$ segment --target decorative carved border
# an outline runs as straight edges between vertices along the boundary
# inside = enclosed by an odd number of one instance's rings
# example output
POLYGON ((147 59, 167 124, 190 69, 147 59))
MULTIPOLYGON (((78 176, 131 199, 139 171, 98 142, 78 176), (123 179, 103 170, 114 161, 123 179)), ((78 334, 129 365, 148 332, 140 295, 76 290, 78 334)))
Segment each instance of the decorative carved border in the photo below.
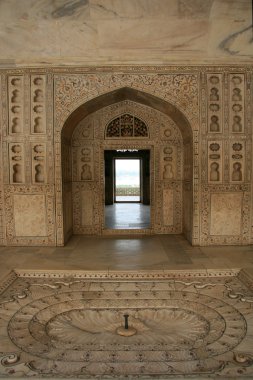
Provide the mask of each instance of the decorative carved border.
MULTIPOLYGON (((79 76, 75 74, 66 76, 60 75, 55 75, 55 84, 54 88, 55 100, 55 135, 56 161, 55 165, 56 185, 56 191, 57 197, 56 201, 58 238, 57 239, 59 245, 63 243, 62 211, 61 198, 62 200, 61 173, 61 156, 60 152, 61 138, 61 131, 65 121, 70 114, 81 105, 90 100, 98 96, 123 87, 129 87, 146 92, 150 94, 165 100, 174 105, 184 114, 188 116, 194 130, 196 129, 194 134, 195 146, 195 154, 194 158, 195 170, 195 174, 194 178, 197 180, 199 176, 198 171, 198 127, 196 122, 198 110, 198 75, 188 73, 161 75, 152 74, 138 75, 107 73, 97 75, 93 74, 79 76)), ((193 241, 197 244, 199 237, 199 232, 195 231, 193 241)), ((194 189, 198 193, 198 183, 194 189)), ((194 216, 198 219, 198 209, 194 216)), ((194 226, 199 225, 195 221, 194 226)))
POLYGON ((34 185, 30 186, 20 185, 6 185, 4 189, 5 193, 6 222, 6 228, 8 241, 9 245, 27 245, 27 246, 36 244, 41 245, 55 245, 54 224, 55 226, 54 205, 54 190, 52 186, 48 185, 34 185), (44 237, 16 237, 15 234, 14 218, 13 201, 13 194, 25 194, 36 195, 41 194, 45 195, 46 199, 47 217, 46 222, 48 235, 44 237))
POLYGON ((0 294, 1 294, 18 278, 18 274, 14 271, 16 270, 13 270, 2 279, 0 279, 0 294))
POLYGON ((24 278, 56 278, 76 278, 99 281, 102 279, 105 280, 114 280, 118 281, 125 280, 167 280, 173 278, 184 278, 217 277, 234 277, 238 276, 240 272, 244 272, 244 270, 239 268, 225 270, 223 269, 200 270, 202 269, 194 270, 166 270, 134 271, 120 271, 116 270, 100 271, 87 271, 65 270, 32 270, 14 269, 16 276, 24 278))
POLYGON ((245 245, 249 244, 250 236, 250 195, 250 185, 220 185, 210 186, 204 185, 202 191, 202 230, 201 245, 245 245), (210 200, 211 194, 217 193, 221 193, 228 194, 232 192, 237 193, 242 193, 242 231, 241 235, 235 236, 216 236, 210 235, 209 231, 210 221, 210 200))
MULTIPOLYGON (((252 89, 251 85, 253 72, 252 65, 247 64, 239 65, 218 65, 148 65, 144 66, 140 65, 133 66, 129 65, 118 65, 74 67, 56 67, 18 68, 1 69, 2 110, 1 123, 3 140, 12 141, 7 135, 8 116, 7 107, 7 75, 25 75, 25 85, 28 89, 30 74, 47 74, 47 126, 48 142, 55 134, 56 142, 54 146, 58 164, 55 165, 56 192, 57 212, 56 216, 58 231, 58 246, 63 244, 62 214, 61 205, 62 201, 61 192, 60 142, 62 123, 53 130, 54 124, 58 119, 53 120, 54 98, 53 86, 55 77, 78 76, 93 76, 99 74, 100 77, 106 75, 112 77, 115 73, 122 78, 122 75, 128 74, 133 77, 138 77, 140 73, 142 78, 183 75, 186 74, 189 76, 193 75, 200 79, 198 83, 199 89, 199 94, 201 94, 201 104, 197 103, 196 116, 200 105, 201 117, 200 121, 201 129, 206 128, 205 94, 206 88, 206 74, 214 72, 224 74, 225 81, 224 106, 225 127, 224 131, 229 129, 227 118, 228 96, 226 92, 228 88, 228 79, 229 73, 240 73, 245 74, 245 109, 246 119, 245 130, 247 142, 245 154, 248 158, 245 164, 245 170, 246 182, 251 181, 251 186, 253 178, 251 173, 252 167, 251 153, 252 125, 252 103, 251 101, 252 89)), ((194 180, 193 187, 194 191, 193 198, 194 211, 193 224, 193 234, 192 243, 196 245, 200 243, 201 227, 199 222, 200 212, 199 205, 201 201, 201 185, 199 181, 199 174, 205 170, 205 165, 203 161, 201 170, 199 163, 199 158, 197 150, 202 144, 200 137, 194 133, 194 180)), ((251 221, 250 234, 248 234, 248 243, 253 242, 253 221, 252 214, 253 212, 252 191, 248 195, 248 207, 247 212, 251 214, 251 221)), ((192 118, 191 122, 193 129, 197 129, 198 122, 197 118, 192 118)), ((89 98, 96 97, 102 92, 96 91, 93 94, 89 92, 89 98)), ((1 239, 1 226, 0 228, 0 244, 5 244, 4 237, 1 239)), ((6 173, 7 160, 4 160, 4 172, 6 173)), ((25 130, 30 122, 29 121, 28 118, 25 122, 25 130)), ((88 98, 84 98, 79 100, 84 103, 88 98)), ((29 107, 27 98, 25 107, 29 107)), ((227 174, 225 170, 225 181, 227 181, 227 174)), ((184 104, 183 110, 187 108, 187 104, 184 104)), ((189 108, 190 118, 193 114, 189 108)), ((24 136, 21 136, 20 142, 24 140, 24 136)), ((152 94, 157 96, 158 91, 152 94)), ((71 113, 74 108, 67 111, 71 113)), ((145 91, 145 85, 141 90, 145 91)), ((225 162, 225 169, 228 168, 225 162)), ((169 98, 163 98, 168 101, 169 98)), ((2 232, 2 236, 6 233, 2 232)), ((149 87, 147 82, 146 86, 149 87)))

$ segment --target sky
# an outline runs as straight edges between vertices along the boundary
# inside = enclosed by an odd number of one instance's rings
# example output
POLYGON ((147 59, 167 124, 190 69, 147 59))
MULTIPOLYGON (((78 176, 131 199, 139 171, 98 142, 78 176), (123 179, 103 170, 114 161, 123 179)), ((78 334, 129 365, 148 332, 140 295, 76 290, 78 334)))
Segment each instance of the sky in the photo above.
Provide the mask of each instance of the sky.
POLYGON ((121 185, 141 186, 140 185, 140 160, 136 159, 117 159, 115 160, 116 170, 116 186, 121 185))

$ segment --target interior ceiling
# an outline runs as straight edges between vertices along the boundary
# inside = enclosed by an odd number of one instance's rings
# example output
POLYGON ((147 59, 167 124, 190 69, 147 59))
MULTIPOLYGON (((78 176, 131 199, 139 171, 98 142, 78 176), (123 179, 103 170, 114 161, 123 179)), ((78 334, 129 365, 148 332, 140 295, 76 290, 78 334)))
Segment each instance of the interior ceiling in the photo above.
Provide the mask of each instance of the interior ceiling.
POLYGON ((252 19, 251 0, 39 0, 0 0, 0 67, 60 65, 107 64, 135 64, 201 63, 245 63, 252 62, 253 54, 252 19))

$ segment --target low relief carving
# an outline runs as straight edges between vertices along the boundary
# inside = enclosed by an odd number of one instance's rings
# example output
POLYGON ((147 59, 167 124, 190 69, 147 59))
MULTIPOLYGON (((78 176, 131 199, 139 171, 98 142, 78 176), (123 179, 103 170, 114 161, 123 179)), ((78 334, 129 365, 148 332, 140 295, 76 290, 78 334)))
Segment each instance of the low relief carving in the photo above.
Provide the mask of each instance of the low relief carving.
POLYGON ((9 103, 9 130, 10 134, 18 134, 22 133, 23 127, 24 102, 24 80, 23 75, 19 77, 8 77, 8 87, 9 97, 8 95, 9 103))
POLYGON ((23 182, 23 178, 22 167, 20 164, 17 163, 13 165, 13 183, 21 183, 23 182))
POLYGON ((37 144, 32 146, 32 171, 33 183, 46 183, 46 149, 45 144, 37 144))
POLYGON ((230 154, 230 163, 231 181, 234 182, 241 182, 243 181, 244 173, 244 148, 244 142, 240 142, 236 141, 231 143, 230 154))
POLYGON ((165 179, 170 179, 174 178, 174 174, 173 172, 172 165, 170 164, 166 164, 165 166, 164 164, 164 168, 163 177, 165 179))
POLYGON ((18 117, 14 117, 12 120, 11 132, 14 133, 20 133, 21 131, 21 122, 19 118, 18 117))
POLYGON ((241 101, 242 99, 241 90, 238 88, 234 88, 233 91, 232 97, 232 101, 241 101))
POLYGON ((34 91, 34 102, 43 102, 44 100, 44 96, 42 90, 38 89, 34 91))
POLYGON ((9 163, 10 169, 10 183, 17 184, 24 183, 24 149, 22 144, 17 143, 15 144, 10 144, 9 147, 9 155, 10 159, 9 163))
POLYGON ((45 102, 46 82, 46 77, 41 75, 41 76, 31 75, 31 104, 32 110, 31 117, 32 131, 30 132, 37 134, 46 132, 45 127, 46 129, 46 106, 45 102))
MULTIPOLYGON (((88 189, 87 185, 94 186, 100 195, 99 202, 101 202, 104 189, 104 165, 103 149, 149 149, 156 146, 158 155, 153 173, 153 164, 152 163, 150 177, 164 183, 173 188, 174 199, 172 208, 176 208, 173 212, 173 222, 169 223, 170 216, 166 217, 166 225, 164 225, 164 214, 162 210, 164 201, 162 189, 156 197, 156 204, 151 212, 157 214, 154 218, 155 222, 153 226, 154 230, 164 233, 169 232, 179 233, 182 229, 182 178, 183 156, 183 143, 181 134, 175 123, 168 117, 158 111, 131 101, 123 101, 104 108, 90 115, 79 123, 73 133, 72 141, 73 163, 72 171, 75 184, 75 190, 73 194, 74 213, 73 218, 74 223, 73 228, 80 233, 95 233, 98 227, 88 223, 91 219, 85 220, 84 209, 88 214, 88 206, 85 202, 86 193, 80 194, 88 189), (95 125, 94 132, 96 140, 85 139, 83 131, 89 136, 88 125, 95 125), (97 145, 102 147, 99 155, 94 154, 97 145), (123 138, 118 141, 114 140, 120 136, 123 138), (102 168, 98 171, 94 172, 94 168, 102 168), (145 127, 142 121, 145 120, 145 127), (176 180, 177 184, 172 181, 176 180)), ((102 223, 103 217, 103 206, 95 203, 92 211, 102 223)))
POLYGON ((244 117, 244 90, 245 92, 244 85, 244 74, 238 74, 236 75, 230 74, 230 79, 229 83, 230 89, 230 122, 231 128, 233 133, 242 133, 244 127, 243 123, 244 117))
POLYGON ((162 178, 165 179, 171 179, 175 178, 174 165, 175 165, 176 157, 176 152, 174 152, 173 147, 170 146, 168 147, 163 148, 163 167, 161 172, 162 174, 162 178))
POLYGON ((85 164, 80 168, 82 168, 81 175, 81 180, 90 180, 92 179, 92 175, 90 165, 86 164, 85 164))
POLYGON ((242 166, 240 162, 236 162, 233 164, 232 181, 242 181, 242 175, 241 166, 242 166))
POLYGON ((210 101, 218 101, 219 99, 219 90, 217 88, 213 87, 213 89, 212 87, 210 91, 210 95, 209 97, 210 101))
POLYGON ((221 108, 222 102, 222 74, 218 74, 214 75, 213 74, 209 74, 208 73, 207 78, 208 100, 208 118, 209 132, 217 133, 221 132, 222 112, 221 108))
POLYGON ((210 119, 211 119, 210 126, 210 132, 219 132, 220 129, 219 120, 218 116, 214 115, 212 115, 210 119))
POLYGON ((216 162, 214 162, 210 164, 210 181, 219 181, 220 179, 219 164, 216 162))
POLYGON ((222 146, 221 142, 209 142, 208 145, 208 171, 209 173, 208 180, 210 183, 221 182, 222 180, 222 146))
POLYGON ((136 117, 133 116, 128 114, 125 114, 115 119, 110 122, 106 129, 106 138, 113 138, 136 137, 134 138, 143 137, 148 137, 148 129, 144 122, 136 117))
MULTIPOLYGON (((182 168, 182 152, 184 152, 184 177, 192 180, 192 150, 186 148, 190 140, 185 142, 184 148, 180 141, 180 131, 172 120, 151 108, 125 101, 102 109, 95 118, 89 117, 80 122, 73 135, 73 147, 66 146, 66 155, 62 154, 64 176, 70 181, 72 170, 76 171, 75 180, 84 186, 93 185, 88 189, 92 191, 97 187, 101 192, 103 165, 98 153, 102 146, 112 149, 117 145, 113 138, 122 138, 120 142, 122 149, 132 147, 139 149, 155 147, 156 161, 153 169, 156 173, 156 180, 164 186, 168 186, 181 178, 182 168), (109 136, 106 142, 104 126, 109 125, 113 117, 115 122, 109 136), (74 145, 77 153, 73 159, 73 168, 71 168, 71 151, 74 155, 74 145), (82 153, 80 149, 90 149, 92 154, 82 153), (173 148, 172 156, 165 149, 173 148)), ((249 163, 251 153, 246 142, 249 134, 243 135, 250 125, 249 118, 251 101, 250 82, 244 71, 234 72, 214 68, 203 75, 203 88, 204 92, 201 117, 210 134, 205 140, 205 158, 202 162, 204 177, 209 184, 208 189, 222 188, 221 192, 229 191, 220 185, 224 179, 225 185, 231 184, 231 191, 238 192, 248 179, 249 163), (223 134, 220 138, 213 134, 223 134), (226 133, 230 128, 231 136, 226 133)), ((83 74, 71 73, 55 75, 55 140, 58 144, 62 123, 68 112, 80 105, 80 100, 90 99, 96 95, 116 88, 129 86, 155 94, 185 109, 185 115, 191 120, 199 118, 198 87, 198 74, 162 74, 110 73, 83 74)), ((28 75, 24 76, 19 70, 17 75, 7 75, 7 101, 6 111, 10 134, 5 154, 6 158, 6 173, 9 165, 9 178, 14 189, 19 184, 25 183, 25 168, 30 166, 31 160, 25 162, 24 138, 22 134, 24 127, 24 93, 28 88, 28 75), (14 134, 19 134, 17 140, 14 134)), ((36 74, 32 73, 30 85, 31 134, 46 134, 46 86, 49 77, 44 74, 36 74)), ((46 143, 35 142, 36 136, 31 144, 32 158, 32 174, 28 173, 28 180, 42 187, 47 183, 46 143)), ((192 136, 195 143, 194 167, 196 171, 200 164, 198 153, 198 136, 196 130, 192 136)), ((56 161, 57 173, 60 173, 60 150, 56 143, 56 161)), ((158 226, 162 219, 156 213, 154 226, 161 231, 164 227, 158 226)), ((177 205, 181 205, 180 188, 174 192, 177 205)), ((98 218, 103 218, 99 206, 94 206, 94 214, 98 218)), ((196 185, 194 191, 194 202, 198 203, 200 197, 196 185)), ((207 228, 205 244, 212 244, 212 238, 208 235, 207 228)), ((162 195, 157 198, 157 209, 162 203, 162 195)), ((206 200, 206 208, 202 211, 206 213, 210 205, 206 200)), ((62 192, 57 189, 57 198, 62 192)), ((200 228, 196 220, 196 231, 200 228)), ((228 242, 235 241, 228 236, 228 242)), ((94 232, 91 225, 89 231, 94 232)), ((62 199, 57 199, 59 205, 62 199)), ((246 235, 242 238, 246 241, 246 235)))
POLYGON ((80 180, 83 181, 89 181, 93 179, 92 171, 93 163, 93 152, 91 148, 85 147, 80 149, 80 164, 79 162, 80 167, 80 180))
POLYGON ((236 115, 234 116, 233 117, 232 132, 242 132, 242 128, 241 117, 237 115, 236 115))

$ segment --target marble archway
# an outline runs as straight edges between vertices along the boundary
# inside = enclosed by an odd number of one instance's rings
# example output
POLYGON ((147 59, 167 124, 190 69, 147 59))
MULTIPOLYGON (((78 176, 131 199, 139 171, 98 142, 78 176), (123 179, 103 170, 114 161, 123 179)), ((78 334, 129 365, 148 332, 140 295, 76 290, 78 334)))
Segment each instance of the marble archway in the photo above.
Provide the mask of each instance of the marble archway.
MULTIPOLYGON (((63 223, 61 235, 65 242, 72 233, 84 233, 101 234, 103 229, 101 210, 102 204, 101 189, 103 185, 103 164, 101 166, 103 150, 117 146, 123 148, 136 146, 142 149, 147 148, 152 151, 152 166, 157 174, 157 178, 153 172, 153 199, 157 199, 153 209, 153 223, 150 233, 184 233, 188 240, 192 241, 193 210, 192 206, 193 172, 193 156, 192 151, 193 145, 192 130, 189 122, 183 113, 172 104, 148 93, 130 88, 121 88, 114 91, 96 97, 86 102, 75 109, 66 120, 62 129, 61 138, 62 168, 62 185, 63 223), (120 141, 114 141, 104 139, 104 127, 111 117, 122 113, 126 109, 131 113, 145 118, 150 128, 150 135, 148 139, 139 141, 134 140, 120 141), (80 158, 78 151, 78 143, 72 140, 80 141, 84 129, 92 131, 92 155, 96 158, 92 164, 92 168, 94 175, 86 186, 78 178, 78 164, 76 163, 80 158), (173 159, 177 165, 176 174, 170 181, 165 181, 162 176, 163 169, 161 165, 169 149, 176 152, 173 159), (85 217, 78 210, 82 209, 81 192, 84 196, 89 198, 90 208, 85 211, 89 214, 94 210, 96 211, 88 223, 85 217), (168 204, 177 212, 173 222, 167 220, 164 226, 164 217, 161 210, 166 208, 168 204), (168 124, 173 132, 171 136, 162 137, 162 124, 166 130, 168 124), (94 189, 100 189, 97 195, 98 203, 92 203, 92 196, 94 189), (82 217, 87 224, 86 228, 80 228, 82 217), (73 156, 73 165, 69 165, 73 156), (163 153, 159 154, 161 147, 163 153), (94 129, 94 125, 100 126, 94 129), (100 172, 95 168, 101 168, 100 172)), ((87 137, 87 145, 91 143, 90 137, 87 137)))

